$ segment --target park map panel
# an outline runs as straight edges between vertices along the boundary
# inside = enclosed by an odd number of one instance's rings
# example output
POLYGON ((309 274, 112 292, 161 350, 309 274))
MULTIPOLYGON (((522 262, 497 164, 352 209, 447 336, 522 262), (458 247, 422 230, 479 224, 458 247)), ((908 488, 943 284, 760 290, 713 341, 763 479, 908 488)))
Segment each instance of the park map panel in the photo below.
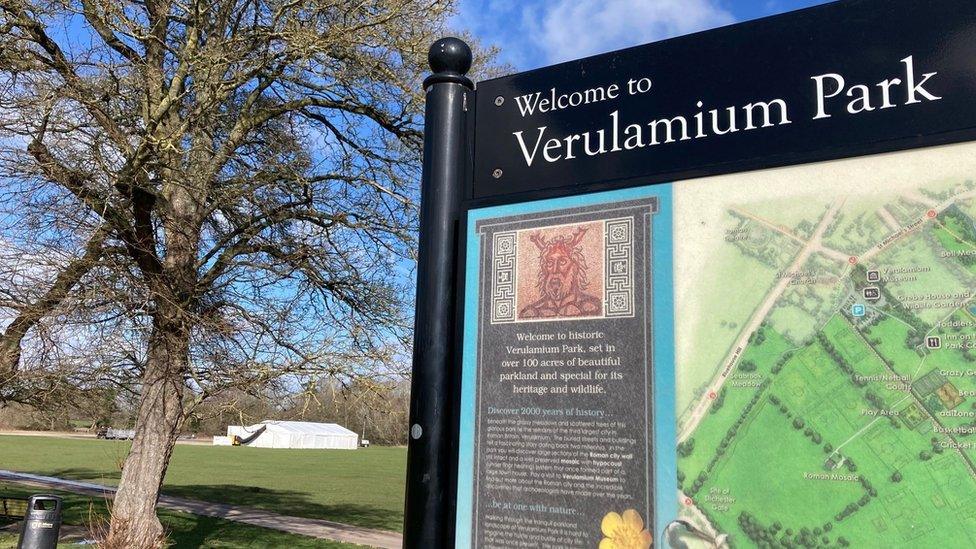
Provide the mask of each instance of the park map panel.
POLYGON ((679 501, 682 517, 714 538, 725 537, 734 547, 976 547, 976 244, 976 146, 964 144, 676 183, 674 187, 679 501))

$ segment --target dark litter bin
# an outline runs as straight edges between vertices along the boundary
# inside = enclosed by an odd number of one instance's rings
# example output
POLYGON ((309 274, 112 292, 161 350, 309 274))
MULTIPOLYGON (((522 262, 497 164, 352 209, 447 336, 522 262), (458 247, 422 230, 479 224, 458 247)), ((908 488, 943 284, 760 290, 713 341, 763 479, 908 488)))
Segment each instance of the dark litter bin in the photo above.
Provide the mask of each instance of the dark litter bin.
POLYGON ((62 518, 62 500, 59 496, 47 495, 35 495, 28 499, 28 506, 22 527, 18 549, 53 549, 57 546, 62 518))

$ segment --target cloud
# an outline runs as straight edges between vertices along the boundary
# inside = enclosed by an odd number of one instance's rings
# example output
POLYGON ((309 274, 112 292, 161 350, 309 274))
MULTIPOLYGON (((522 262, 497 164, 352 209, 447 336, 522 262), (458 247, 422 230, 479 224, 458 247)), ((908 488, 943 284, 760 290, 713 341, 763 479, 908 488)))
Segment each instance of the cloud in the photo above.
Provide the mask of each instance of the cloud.
POLYGON ((529 3, 516 0, 459 0, 456 15, 448 22, 449 27, 456 30, 470 32, 486 46, 496 46, 500 48, 500 61, 510 64, 520 70, 530 67, 537 66, 543 62, 536 54, 535 49, 522 27, 523 13, 529 3))
POLYGON ((735 19, 731 14, 708 0, 561 0, 546 3, 538 17, 529 16, 527 21, 536 25, 532 32, 537 33, 548 63, 563 61, 663 39, 732 23, 735 19))
POLYGON ((454 27, 470 31, 486 44, 498 45, 501 49, 501 60, 513 65, 520 71, 544 65, 636 45, 732 23, 735 17, 717 4, 717 0, 461 0, 458 13, 451 23, 454 27))

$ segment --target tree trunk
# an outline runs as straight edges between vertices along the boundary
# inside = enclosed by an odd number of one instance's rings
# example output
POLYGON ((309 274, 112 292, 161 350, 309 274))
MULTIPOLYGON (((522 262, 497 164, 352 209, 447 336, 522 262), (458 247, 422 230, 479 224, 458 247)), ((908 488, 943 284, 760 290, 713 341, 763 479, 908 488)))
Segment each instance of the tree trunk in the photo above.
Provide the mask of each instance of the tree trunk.
POLYGON ((109 535, 103 546, 110 548, 142 549, 164 546, 165 533, 156 514, 156 506, 165 474, 183 417, 182 399, 184 391, 183 375, 187 368, 190 336, 188 326, 177 320, 168 320, 158 313, 154 319, 137 418, 135 435, 130 452, 125 461, 112 513, 109 535))

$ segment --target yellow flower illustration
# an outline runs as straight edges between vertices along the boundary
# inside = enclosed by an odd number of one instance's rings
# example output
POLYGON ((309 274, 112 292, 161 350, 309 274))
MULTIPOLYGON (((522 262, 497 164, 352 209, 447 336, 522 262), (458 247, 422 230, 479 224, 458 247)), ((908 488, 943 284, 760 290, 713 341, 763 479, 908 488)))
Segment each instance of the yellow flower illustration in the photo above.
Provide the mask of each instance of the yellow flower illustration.
POLYGON ((627 509, 622 515, 615 512, 608 512, 601 521, 601 529, 604 536, 599 545, 599 549, 649 549, 652 543, 652 537, 649 531, 644 528, 644 523, 640 514, 635 509, 627 509))

